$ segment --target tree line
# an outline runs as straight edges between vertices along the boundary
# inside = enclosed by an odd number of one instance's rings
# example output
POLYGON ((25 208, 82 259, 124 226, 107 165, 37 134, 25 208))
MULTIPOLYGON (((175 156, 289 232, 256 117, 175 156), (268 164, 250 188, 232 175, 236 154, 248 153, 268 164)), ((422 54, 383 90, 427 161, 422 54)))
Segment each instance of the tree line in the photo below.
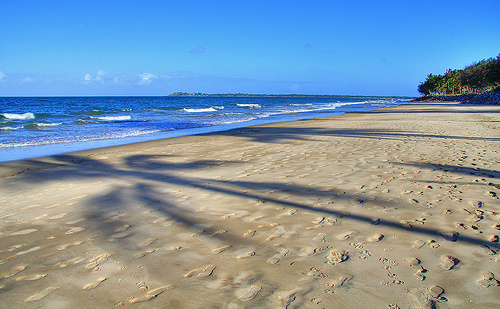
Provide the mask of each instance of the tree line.
POLYGON ((424 82, 421 82, 418 88, 419 93, 426 95, 461 94, 478 94, 493 90, 500 91, 500 54, 495 58, 491 58, 477 62, 460 70, 454 70, 448 69, 444 75, 437 75, 429 74, 424 82))

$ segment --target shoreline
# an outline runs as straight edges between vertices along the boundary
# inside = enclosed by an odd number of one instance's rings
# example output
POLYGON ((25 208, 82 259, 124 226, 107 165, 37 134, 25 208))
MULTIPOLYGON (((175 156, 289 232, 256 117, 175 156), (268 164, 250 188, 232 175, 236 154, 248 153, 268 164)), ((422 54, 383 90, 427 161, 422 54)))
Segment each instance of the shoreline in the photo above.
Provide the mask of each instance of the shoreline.
MULTIPOLYGON (((310 112, 301 112, 276 115, 238 122, 234 122, 209 126, 204 126, 187 129, 181 129, 170 131, 165 131, 121 138, 99 139, 45 144, 26 146, 20 146, 0 148, 0 163, 4 163, 41 157, 52 156, 75 152, 137 143, 178 137, 213 133, 254 126, 280 122, 297 121, 309 119, 338 116, 353 111, 344 111, 341 109, 338 111, 334 110, 327 112, 320 112, 316 111, 310 112)), ((363 107, 364 111, 374 110, 377 108, 371 107, 363 107)), ((406 104, 410 101, 401 103, 406 104)))
POLYGON ((268 308, 285 307, 320 308, 420 308, 493 307, 498 304, 500 209, 500 106, 459 104, 448 102, 411 102, 394 107, 303 120, 271 123, 223 131, 115 146, 0 164, 0 293, 6 307, 45 306, 55 308, 83 306, 141 308, 177 307, 268 308))

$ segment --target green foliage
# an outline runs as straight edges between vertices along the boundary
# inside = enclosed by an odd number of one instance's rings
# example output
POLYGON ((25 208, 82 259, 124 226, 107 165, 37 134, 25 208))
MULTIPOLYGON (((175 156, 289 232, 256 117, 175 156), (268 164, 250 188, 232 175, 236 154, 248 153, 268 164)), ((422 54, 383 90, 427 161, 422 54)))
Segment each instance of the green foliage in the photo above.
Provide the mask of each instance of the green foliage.
POLYGON ((444 75, 437 75, 429 74, 426 80, 418 85, 418 92, 424 95, 447 94, 472 94, 483 93, 487 91, 496 90, 500 89, 500 54, 495 58, 491 58, 475 63, 460 70, 454 70, 448 69, 444 75))

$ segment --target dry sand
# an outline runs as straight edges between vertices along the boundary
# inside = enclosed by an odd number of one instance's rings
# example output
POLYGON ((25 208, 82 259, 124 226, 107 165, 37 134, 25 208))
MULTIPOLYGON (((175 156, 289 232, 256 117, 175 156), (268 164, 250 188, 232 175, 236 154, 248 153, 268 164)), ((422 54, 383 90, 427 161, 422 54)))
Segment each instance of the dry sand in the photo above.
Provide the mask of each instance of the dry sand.
POLYGON ((500 304, 500 263, 498 239, 500 224, 500 106, 475 106, 450 103, 412 103, 393 108, 328 118, 272 124, 204 135, 176 138, 9 163, 0 164, 0 242, 0 308, 353 308, 498 308, 500 304))

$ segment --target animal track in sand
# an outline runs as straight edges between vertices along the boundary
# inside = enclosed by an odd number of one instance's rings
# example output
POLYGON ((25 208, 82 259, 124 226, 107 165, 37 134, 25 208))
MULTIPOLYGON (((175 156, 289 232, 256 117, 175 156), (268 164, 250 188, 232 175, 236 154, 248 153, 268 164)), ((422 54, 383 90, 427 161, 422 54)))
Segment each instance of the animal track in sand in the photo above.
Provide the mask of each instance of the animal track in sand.
POLYGON ((255 298, 257 295, 262 289, 262 287, 260 286, 255 286, 253 285, 247 288, 241 289, 235 292, 236 295, 240 301, 245 302, 249 301, 255 298))
POLYGON ((136 297, 132 297, 128 298, 128 302, 131 303, 136 303, 148 301, 155 299, 158 296, 165 291, 173 289, 173 285, 169 285, 161 287, 148 291, 145 296, 136 297))
POLYGON ((97 279, 94 282, 87 284, 84 286, 83 287, 84 290, 88 290, 93 289, 97 287, 104 281, 108 278, 105 277, 101 277, 97 279))
POLYGON ((52 292, 59 288, 60 287, 49 287, 45 289, 44 290, 25 299, 25 302, 31 302, 39 300, 45 297, 52 292))

